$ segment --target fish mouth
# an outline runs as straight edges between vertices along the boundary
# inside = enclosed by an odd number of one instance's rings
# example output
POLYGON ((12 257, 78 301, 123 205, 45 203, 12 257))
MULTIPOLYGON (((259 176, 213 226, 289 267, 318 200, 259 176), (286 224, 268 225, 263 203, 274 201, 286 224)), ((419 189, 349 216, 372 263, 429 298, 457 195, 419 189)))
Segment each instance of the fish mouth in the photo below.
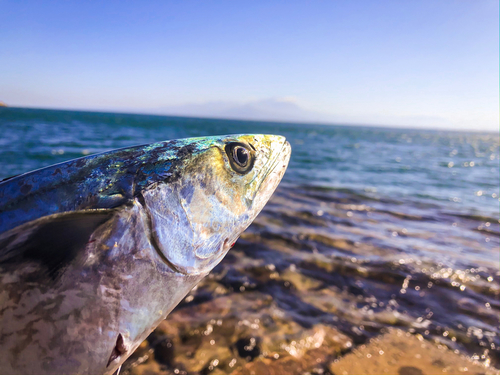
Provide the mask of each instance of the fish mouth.
POLYGON ((261 180, 255 188, 255 192, 252 198, 252 203, 261 192, 262 185, 269 180, 269 176, 277 172, 280 176, 276 180, 272 192, 276 189, 283 176, 286 171, 291 155, 291 146, 284 136, 283 141, 279 149, 272 158, 270 158, 263 168, 263 175, 259 174, 248 184, 250 184, 256 180, 261 180), (282 167, 278 169, 278 164, 283 163, 282 167))
POLYGON ((291 146, 289 142, 285 139, 284 140, 280 150, 276 155, 273 160, 268 172, 266 175, 266 177, 276 169, 277 165, 281 162, 285 164, 282 166, 283 170, 284 168, 283 173, 285 172, 289 162, 291 154, 291 146), (279 158, 282 157, 281 159, 279 158))

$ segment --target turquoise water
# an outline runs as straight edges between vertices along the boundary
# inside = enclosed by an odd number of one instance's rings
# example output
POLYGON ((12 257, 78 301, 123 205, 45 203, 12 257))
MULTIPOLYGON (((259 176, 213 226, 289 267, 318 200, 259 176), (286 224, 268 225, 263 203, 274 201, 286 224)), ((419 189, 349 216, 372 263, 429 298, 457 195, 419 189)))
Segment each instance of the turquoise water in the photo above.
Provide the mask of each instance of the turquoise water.
MULTIPOLYGON (((335 276, 322 276, 326 287, 356 297, 356 311, 334 323, 344 332, 353 332, 353 327, 373 327, 358 335, 367 338, 389 324, 378 313, 383 310, 397 315, 397 325, 443 342, 451 348, 482 357, 487 348, 494 363, 499 358, 499 256, 499 162, 500 142, 498 133, 473 133, 364 127, 220 120, 122 114, 0 108, 0 179, 71 159, 116 148, 184 137, 238 133, 268 133, 285 135, 292 146, 292 159, 284 179, 272 200, 248 232, 255 240, 241 239, 239 249, 249 257, 256 257, 282 270, 294 263, 294 271, 313 277, 321 276, 298 261, 309 254, 319 253, 341 266, 335 276), (298 253, 292 256, 276 249, 284 243, 298 253), (344 266, 363 270, 361 278, 345 270, 344 266), (277 244, 263 252, 261 242, 277 244), (447 332, 455 332, 453 341, 447 332)), ((298 319, 324 319, 299 306, 294 316, 298 319)), ((268 292, 278 301, 288 292, 276 287, 268 292)), ((304 296, 297 290, 294 296, 299 302, 304 296)), ((229 267, 230 260, 220 266, 229 267)))

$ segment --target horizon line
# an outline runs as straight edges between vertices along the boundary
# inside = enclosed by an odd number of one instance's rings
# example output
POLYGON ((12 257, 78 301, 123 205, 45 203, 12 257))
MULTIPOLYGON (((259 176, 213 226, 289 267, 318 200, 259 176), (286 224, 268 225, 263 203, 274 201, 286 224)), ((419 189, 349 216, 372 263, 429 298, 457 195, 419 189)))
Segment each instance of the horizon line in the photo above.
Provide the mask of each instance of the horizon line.
MULTIPOLYGON (((440 127, 433 128, 425 126, 420 127, 399 125, 356 123, 339 123, 319 121, 308 122, 293 120, 282 120, 250 119, 234 117, 226 117, 226 118, 207 115, 206 117, 172 114, 163 114, 143 112, 140 110, 133 112, 135 110, 107 109, 92 109, 70 108, 38 107, 25 106, 21 107, 8 105, 4 102, 0 102, 5 105, 0 105, 0 111, 4 109, 23 109, 49 111, 80 112, 92 113, 115 114, 147 116, 164 117, 170 117, 202 120, 206 119, 224 121, 233 121, 261 123, 280 124, 311 125, 345 127, 358 127, 375 128, 390 129, 411 130, 420 131, 424 130, 429 131, 440 131, 466 133, 480 133, 499 134, 493 130, 461 129, 451 129, 440 127)), ((500 131, 500 123, 499 125, 499 133, 500 131)))

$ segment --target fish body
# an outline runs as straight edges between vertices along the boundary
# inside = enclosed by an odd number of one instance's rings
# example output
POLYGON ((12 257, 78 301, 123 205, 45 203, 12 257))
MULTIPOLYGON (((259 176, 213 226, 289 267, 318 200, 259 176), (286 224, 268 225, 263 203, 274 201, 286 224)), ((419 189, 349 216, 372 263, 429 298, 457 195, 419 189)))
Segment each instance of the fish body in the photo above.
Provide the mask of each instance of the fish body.
POLYGON ((283 137, 268 135, 239 135, 184 139, 122 149, 66 162, 21 175, 0 183, 0 361, 3 374, 112 374, 197 283, 215 267, 264 206, 281 180, 289 160, 291 148, 283 137))

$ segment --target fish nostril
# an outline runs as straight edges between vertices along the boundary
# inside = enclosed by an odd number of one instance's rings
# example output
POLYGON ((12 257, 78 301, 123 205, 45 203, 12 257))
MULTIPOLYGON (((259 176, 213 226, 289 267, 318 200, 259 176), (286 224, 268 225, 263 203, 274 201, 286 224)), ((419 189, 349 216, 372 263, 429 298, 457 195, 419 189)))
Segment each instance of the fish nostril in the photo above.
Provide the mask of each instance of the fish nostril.
POLYGON ((108 366, 116 359, 120 357, 124 354, 125 354, 127 350, 125 346, 122 334, 120 333, 117 338, 116 343, 113 349, 109 359, 107 365, 108 366))

